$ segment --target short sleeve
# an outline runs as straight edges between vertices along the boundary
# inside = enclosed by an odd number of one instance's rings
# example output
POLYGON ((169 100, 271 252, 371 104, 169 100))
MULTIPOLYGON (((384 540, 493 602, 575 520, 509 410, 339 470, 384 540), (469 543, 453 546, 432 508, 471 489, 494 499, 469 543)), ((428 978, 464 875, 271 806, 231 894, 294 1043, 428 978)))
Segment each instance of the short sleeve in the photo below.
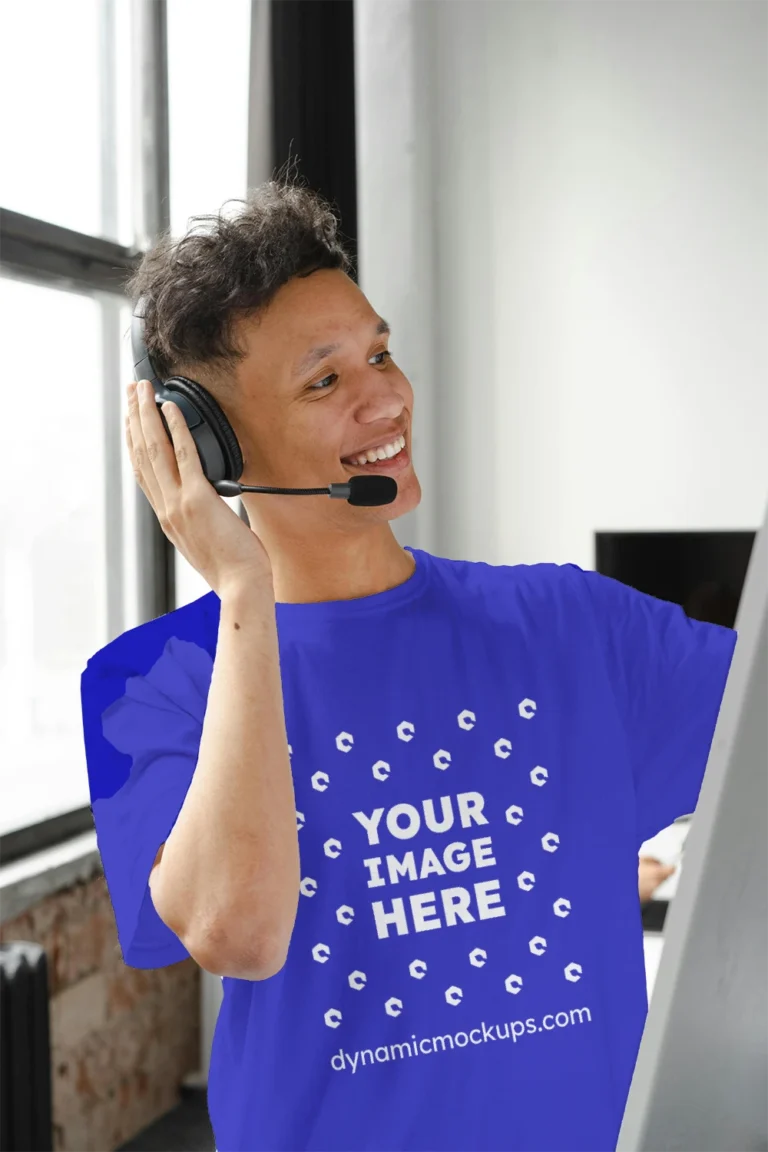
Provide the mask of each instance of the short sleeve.
POLYGON ((159 656, 157 635, 149 628, 143 650, 137 654, 134 642, 128 670, 109 646, 90 660, 81 678, 82 713, 91 802, 98 843, 125 964, 138 968, 160 968, 190 956, 183 944, 158 916, 151 898, 148 880, 158 849, 171 833, 189 788, 197 760, 213 663, 210 653, 195 643, 172 636, 166 639, 159 656), (139 665, 147 670, 131 673, 139 665))
POLYGON ((605 575, 567 565, 579 573, 593 612, 599 644, 627 740, 636 797, 639 845, 682 816, 695 812, 737 639, 736 630, 689 618, 681 606, 638 591, 605 575))

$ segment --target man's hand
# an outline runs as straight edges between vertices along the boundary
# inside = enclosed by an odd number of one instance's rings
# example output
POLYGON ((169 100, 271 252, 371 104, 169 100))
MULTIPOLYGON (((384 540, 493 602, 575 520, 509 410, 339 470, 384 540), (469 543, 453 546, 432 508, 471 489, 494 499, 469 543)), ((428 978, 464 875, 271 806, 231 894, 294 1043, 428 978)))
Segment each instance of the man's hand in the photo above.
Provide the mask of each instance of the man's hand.
POLYGON ((639 858, 639 868, 638 872, 639 882, 639 895, 641 903, 647 902, 659 885, 675 871, 675 865, 665 865, 655 857, 643 856, 639 858))
POLYGON ((145 380, 131 383, 128 389, 128 410, 125 423, 125 439, 136 481, 148 500, 166 536, 221 600, 229 585, 261 586, 272 592, 271 563, 263 544, 251 528, 223 501, 205 475, 195 441, 178 406, 170 400, 162 406, 162 417, 152 385, 145 380))

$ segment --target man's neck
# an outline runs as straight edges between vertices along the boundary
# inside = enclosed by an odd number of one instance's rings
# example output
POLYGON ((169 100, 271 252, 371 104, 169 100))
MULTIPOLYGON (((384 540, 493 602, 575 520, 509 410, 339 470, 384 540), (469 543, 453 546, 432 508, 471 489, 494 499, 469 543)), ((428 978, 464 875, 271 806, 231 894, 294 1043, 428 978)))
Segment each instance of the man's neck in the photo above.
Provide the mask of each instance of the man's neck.
POLYGON ((288 540, 263 540, 271 561, 276 603, 312 603, 362 598, 391 589, 407 581, 415 571, 415 562, 411 554, 405 551, 396 539, 388 523, 383 523, 360 535, 288 540))

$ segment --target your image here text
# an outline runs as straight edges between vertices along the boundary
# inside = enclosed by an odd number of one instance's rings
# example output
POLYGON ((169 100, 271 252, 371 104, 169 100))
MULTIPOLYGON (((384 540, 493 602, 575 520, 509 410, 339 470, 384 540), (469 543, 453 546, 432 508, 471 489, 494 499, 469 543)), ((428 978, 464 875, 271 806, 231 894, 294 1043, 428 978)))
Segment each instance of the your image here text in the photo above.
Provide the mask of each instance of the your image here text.
MULTIPOLYGON (((399 935, 423 932, 507 915, 501 900, 499 879, 488 879, 461 886, 453 884, 441 889, 373 901, 371 906, 378 937, 385 940, 393 932, 399 935)), ((404 841, 416 836, 422 827, 438 836, 444 836, 458 823, 463 829, 490 823, 484 813, 485 797, 474 791, 439 797, 439 813, 432 798, 424 799, 419 806, 403 803, 375 809, 370 814, 359 811, 352 814, 365 831, 369 846, 386 847, 386 839, 404 841)), ((363 864, 368 873, 367 887, 374 888, 428 879, 431 875, 442 876, 496 865, 491 835, 483 835, 423 849, 391 852, 364 857, 363 864)))

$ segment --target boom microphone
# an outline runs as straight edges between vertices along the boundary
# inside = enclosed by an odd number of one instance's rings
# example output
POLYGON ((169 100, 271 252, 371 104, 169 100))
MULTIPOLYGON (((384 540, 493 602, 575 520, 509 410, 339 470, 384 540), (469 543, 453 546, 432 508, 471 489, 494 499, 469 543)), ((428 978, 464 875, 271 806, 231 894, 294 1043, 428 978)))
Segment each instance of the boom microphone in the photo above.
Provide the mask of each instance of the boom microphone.
POLYGON ((328 495, 332 498, 345 499, 353 506, 378 506, 392 503, 397 495, 397 484, 394 478, 384 475, 363 475, 351 477, 347 483, 332 483, 326 487, 301 489, 243 485, 236 481, 228 480, 217 481, 213 485, 217 492, 224 497, 238 496, 243 492, 249 492, 288 495, 328 495))

